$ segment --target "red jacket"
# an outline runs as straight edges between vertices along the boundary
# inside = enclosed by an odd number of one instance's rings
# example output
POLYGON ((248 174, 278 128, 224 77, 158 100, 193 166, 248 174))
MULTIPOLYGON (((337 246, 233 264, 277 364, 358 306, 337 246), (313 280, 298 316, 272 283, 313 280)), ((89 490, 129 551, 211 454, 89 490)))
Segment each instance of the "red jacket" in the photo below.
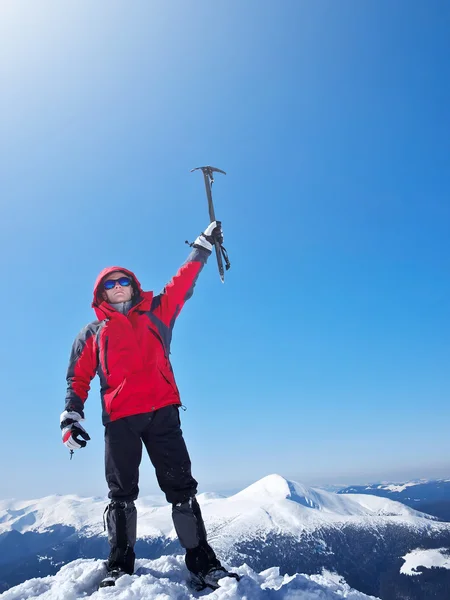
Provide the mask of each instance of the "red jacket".
POLYGON ((169 404, 180 404, 180 397, 169 358, 172 330, 176 319, 185 303, 192 295, 197 278, 210 253, 207 249, 194 248, 187 260, 160 294, 154 296, 152 292, 144 292, 134 273, 121 267, 116 266, 105 269, 100 273, 95 283, 93 306, 98 319, 85 327, 74 340, 67 375, 66 410, 74 410, 84 416, 83 410, 93 376, 98 373, 100 380, 104 424, 131 415, 153 411, 169 404), (115 271, 123 271, 133 278, 135 285, 135 303, 126 315, 118 312, 101 298, 100 284, 104 277, 115 271))

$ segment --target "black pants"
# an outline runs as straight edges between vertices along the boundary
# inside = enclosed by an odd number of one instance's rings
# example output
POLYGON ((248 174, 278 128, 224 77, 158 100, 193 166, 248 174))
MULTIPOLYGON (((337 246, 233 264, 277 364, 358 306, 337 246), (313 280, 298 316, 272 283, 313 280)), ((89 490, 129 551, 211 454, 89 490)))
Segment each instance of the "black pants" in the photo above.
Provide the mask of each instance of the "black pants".
POLYGON ((145 446, 156 473, 159 486, 166 496, 167 501, 173 504, 185 501, 197 493, 197 481, 192 477, 190 458, 183 437, 180 425, 179 410, 178 405, 169 405, 153 412, 126 417, 107 424, 105 428, 105 464, 106 478, 109 488, 109 499, 128 502, 133 501, 139 496, 139 467, 142 456, 142 443, 145 446))
POLYGON ((153 412, 130 416, 108 423, 105 428, 105 469, 111 502, 108 508, 107 520, 108 536, 111 547, 111 551, 108 563, 110 569, 119 567, 132 574, 134 567, 134 546, 136 539, 136 510, 133 502, 139 495, 139 468, 142 456, 142 445, 144 444, 155 470, 159 486, 166 496, 167 501, 172 504, 172 515, 175 528, 181 545, 187 549, 186 562, 189 569, 195 572, 202 572, 220 564, 213 551, 207 543, 206 533, 200 508, 195 498, 197 490, 197 482, 191 475, 191 463, 181 430, 178 405, 169 405, 153 412))

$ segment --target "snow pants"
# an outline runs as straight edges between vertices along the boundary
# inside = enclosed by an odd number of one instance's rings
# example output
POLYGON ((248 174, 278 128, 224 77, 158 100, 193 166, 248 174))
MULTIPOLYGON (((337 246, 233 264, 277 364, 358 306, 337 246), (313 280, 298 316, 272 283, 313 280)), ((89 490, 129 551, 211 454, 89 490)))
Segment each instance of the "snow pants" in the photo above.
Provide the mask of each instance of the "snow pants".
POLYGON ((168 502, 172 504, 172 516, 175 529, 180 543, 186 550, 186 562, 188 569, 196 573, 205 572, 210 568, 220 566, 214 552, 207 542, 206 532, 200 508, 195 497, 197 490, 197 482, 191 475, 191 461, 184 441, 180 424, 179 409, 178 405, 170 405, 152 412, 130 416, 108 423, 105 427, 105 471, 111 503, 107 507, 106 521, 111 552, 108 561, 108 570, 119 568, 131 574, 134 570, 137 517, 134 501, 138 497, 139 468, 142 456, 142 446, 144 445, 154 467, 159 486, 164 493, 168 502))

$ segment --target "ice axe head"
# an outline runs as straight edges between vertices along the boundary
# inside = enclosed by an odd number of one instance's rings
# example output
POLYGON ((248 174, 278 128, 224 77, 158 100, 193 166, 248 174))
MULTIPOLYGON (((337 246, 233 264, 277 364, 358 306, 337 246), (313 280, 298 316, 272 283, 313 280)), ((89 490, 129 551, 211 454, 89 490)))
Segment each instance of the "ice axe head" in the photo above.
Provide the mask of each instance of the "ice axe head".
POLYGON ((213 172, 218 172, 226 175, 226 172, 217 168, 210 166, 202 166, 204 167, 200 167, 192 169, 191 172, 195 171, 196 170, 202 170, 203 174, 208 177, 211 183, 215 182, 214 181, 214 177, 213 172))
POLYGON ((191 172, 198 170, 202 170, 204 179, 208 201, 209 212, 211 221, 215 221, 215 215, 212 198, 212 185, 214 182, 214 172, 218 172, 223 174, 227 174, 225 172, 217 168, 210 166, 205 166, 192 169, 191 172))

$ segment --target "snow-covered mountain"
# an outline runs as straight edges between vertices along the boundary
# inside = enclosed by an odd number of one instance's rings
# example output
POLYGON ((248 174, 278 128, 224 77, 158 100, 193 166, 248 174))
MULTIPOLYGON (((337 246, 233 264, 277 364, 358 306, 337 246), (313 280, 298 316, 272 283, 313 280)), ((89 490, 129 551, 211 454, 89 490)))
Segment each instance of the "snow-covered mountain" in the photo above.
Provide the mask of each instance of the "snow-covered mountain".
MULTIPOLYGON (((417 527, 430 526, 431 516, 416 511, 400 503, 385 498, 360 494, 342 495, 306 487, 298 483, 289 481, 278 475, 269 475, 229 498, 210 493, 199 494, 198 499, 210 528, 224 530, 233 537, 234 542, 262 531, 266 533, 273 531, 278 533, 297 534, 323 526, 348 522, 372 526, 374 517, 388 517, 396 522, 417 527)), ((84 498, 73 495, 61 496, 52 496, 30 501, 18 501, 12 500, 0 501, 0 534, 13 530, 21 533, 32 532, 46 532, 58 525, 73 528, 87 537, 103 533, 102 515, 108 500, 104 498, 84 498)), ((171 508, 167 503, 155 505, 153 498, 144 497, 137 500, 136 504, 139 515, 139 538, 163 537, 176 539, 171 517, 171 508)))
MULTIPOLYGON (((258 572, 278 565, 282 573, 304 573, 310 575, 321 573, 323 569, 340 573, 350 586, 367 594, 381 597, 380 590, 386 577, 391 581, 400 576, 401 557, 417 547, 437 548, 450 546, 450 526, 400 503, 385 498, 363 494, 337 494, 307 487, 277 475, 270 475, 232 496, 224 497, 213 494, 200 494, 199 498, 211 543, 223 561, 231 565, 247 565, 258 572)), ((82 498, 75 496, 53 496, 29 501, 0 501, 0 578, 5 588, 35 576, 54 575, 62 565, 79 558, 101 558, 107 555, 108 547, 102 520, 107 498, 82 498)), ((155 504, 154 499, 142 498, 137 501, 139 539, 136 547, 137 557, 155 559, 163 555, 182 553, 172 523, 170 505, 155 504)))
POLYGON ((339 490, 339 494, 366 494, 389 498, 389 499, 401 502, 418 510, 428 513, 437 517, 441 520, 450 521, 450 479, 440 479, 438 480, 418 480, 402 482, 388 483, 378 483, 367 485, 350 486, 343 489, 339 490))

